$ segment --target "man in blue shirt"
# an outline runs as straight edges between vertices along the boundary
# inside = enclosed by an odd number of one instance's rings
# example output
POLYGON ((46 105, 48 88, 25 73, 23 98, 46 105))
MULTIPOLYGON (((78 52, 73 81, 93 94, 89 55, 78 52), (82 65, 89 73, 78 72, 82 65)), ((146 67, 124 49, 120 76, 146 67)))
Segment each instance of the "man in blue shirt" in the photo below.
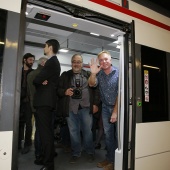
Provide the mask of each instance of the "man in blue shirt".
POLYGON ((99 85, 99 87, 102 103, 102 117, 104 129, 105 137, 105 141, 107 150, 106 159, 103 161, 98 163, 97 166, 101 168, 104 168, 104 170, 113 170, 115 154, 115 150, 117 147, 117 129, 116 125, 117 119, 117 114, 118 108, 117 104, 118 98, 117 100, 118 92, 118 84, 119 74, 118 69, 111 64, 111 56, 109 52, 107 51, 103 51, 98 54, 98 58, 96 60, 92 59, 90 64, 91 74, 88 81, 90 86, 95 86, 99 85), (98 66, 98 62, 99 64, 101 66, 98 66))

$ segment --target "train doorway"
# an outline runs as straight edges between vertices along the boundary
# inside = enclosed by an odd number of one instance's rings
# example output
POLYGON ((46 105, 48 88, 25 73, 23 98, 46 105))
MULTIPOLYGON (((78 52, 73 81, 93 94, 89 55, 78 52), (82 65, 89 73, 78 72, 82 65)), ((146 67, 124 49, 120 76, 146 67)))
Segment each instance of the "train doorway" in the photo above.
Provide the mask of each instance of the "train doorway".
MULTIPOLYGON (((122 82, 128 81, 127 84, 127 88, 129 82, 127 73, 129 73, 129 62, 130 50, 133 54, 133 47, 134 40, 130 44, 132 38, 129 33, 133 30, 131 25, 127 23, 121 22, 108 17, 97 14, 82 8, 82 9, 67 3, 64 5, 58 2, 59 3, 54 2, 48 3, 40 1, 33 1, 29 0, 27 6, 27 11, 25 41, 25 52, 35 51, 34 52, 37 57, 36 60, 43 55, 42 52, 42 48, 44 44, 44 40, 48 39, 52 37, 56 37, 60 42, 61 48, 69 51, 69 53, 65 53, 59 52, 58 57, 62 67, 62 71, 70 70, 70 57, 75 53, 82 53, 84 60, 84 68, 88 69, 88 63, 91 58, 95 58, 98 53, 103 50, 107 50, 111 53, 112 57, 113 65, 119 67, 120 61, 119 63, 120 58, 126 58, 122 60, 122 66, 123 72, 121 72, 122 76, 122 82), (45 21, 41 18, 43 15, 49 19, 45 21), (90 33, 96 33, 99 35, 92 34, 90 33), (78 25, 73 27, 73 24, 78 25), (67 7, 67 10, 64 9, 67 7)), ((128 156, 128 151, 125 147, 122 151, 121 161, 125 160, 124 161, 124 169, 127 165, 127 158, 123 157, 123 153, 125 153, 125 151, 128 156)), ((124 93, 128 94, 130 89, 125 89, 124 93)), ((129 112, 129 104, 125 103, 128 105, 124 108, 128 109, 127 113, 129 112)), ((128 113, 126 118, 124 118, 128 124, 128 113)), ((123 139, 128 140, 128 133, 127 136, 123 139)), ((125 102, 122 100, 122 104, 122 108, 125 102)), ((66 166, 67 162, 66 164, 60 166, 66 166)), ((127 94, 126 97, 130 97, 127 94)), ((36 62, 34 66, 36 67, 36 62)), ((122 90, 124 87, 122 85, 122 90)))

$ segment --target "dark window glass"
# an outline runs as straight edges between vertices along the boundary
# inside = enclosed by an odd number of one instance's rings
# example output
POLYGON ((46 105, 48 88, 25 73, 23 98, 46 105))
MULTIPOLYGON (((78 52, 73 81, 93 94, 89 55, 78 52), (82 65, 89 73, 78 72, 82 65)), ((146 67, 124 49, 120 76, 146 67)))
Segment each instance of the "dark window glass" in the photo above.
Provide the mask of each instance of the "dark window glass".
POLYGON ((151 48, 144 46, 142 46, 141 51, 142 71, 142 101, 143 99, 142 112, 143 110, 142 116, 143 122, 150 122, 167 121, 168 119, 168 112, 167 91, 167 79, 166 58, 166 52, 151 48))
POLYGON ((5 42, 5 35, 6 27, 7 15, 7 11, 0 9, 0 79, 1 81, 2 69, 3 57, 5 42))

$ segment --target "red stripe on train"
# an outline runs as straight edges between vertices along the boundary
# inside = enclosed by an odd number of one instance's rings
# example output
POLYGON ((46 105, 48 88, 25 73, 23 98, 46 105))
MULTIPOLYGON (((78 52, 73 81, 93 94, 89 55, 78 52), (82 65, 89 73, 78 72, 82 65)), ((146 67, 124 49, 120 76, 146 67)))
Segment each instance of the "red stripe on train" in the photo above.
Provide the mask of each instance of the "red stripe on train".
POLYGON ((167 25, 153 19, 138 13, 128 9, 122 7, 112 3, 105 0, 100 1, 98 0, 88 0, 90 1, 101 5, 109 8, 120 12, 128 15, 139 19, 154 25, 164 29, 170 31, 170 26, 167 25))

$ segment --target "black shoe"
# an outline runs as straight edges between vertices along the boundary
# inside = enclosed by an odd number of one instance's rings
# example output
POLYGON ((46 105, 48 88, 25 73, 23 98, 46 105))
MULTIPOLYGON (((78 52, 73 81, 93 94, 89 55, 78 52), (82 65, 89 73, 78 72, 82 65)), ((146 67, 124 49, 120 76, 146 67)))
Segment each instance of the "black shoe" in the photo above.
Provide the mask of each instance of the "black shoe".
POLYGON ((96 143, 95 149, 100 149, 101 148, 101 144, 99 142, 97 145, 96 143))
POLYGON ((37 155, 36 157, 36 161, 35 159, 34 164, 39 165, 43 165, 43 160, 42 156, 37 155))
POLYGON ((30 147, 29 146, 25 146, 22 150, 21 152, 22 154, 26 154, 30 151, 30 147))

